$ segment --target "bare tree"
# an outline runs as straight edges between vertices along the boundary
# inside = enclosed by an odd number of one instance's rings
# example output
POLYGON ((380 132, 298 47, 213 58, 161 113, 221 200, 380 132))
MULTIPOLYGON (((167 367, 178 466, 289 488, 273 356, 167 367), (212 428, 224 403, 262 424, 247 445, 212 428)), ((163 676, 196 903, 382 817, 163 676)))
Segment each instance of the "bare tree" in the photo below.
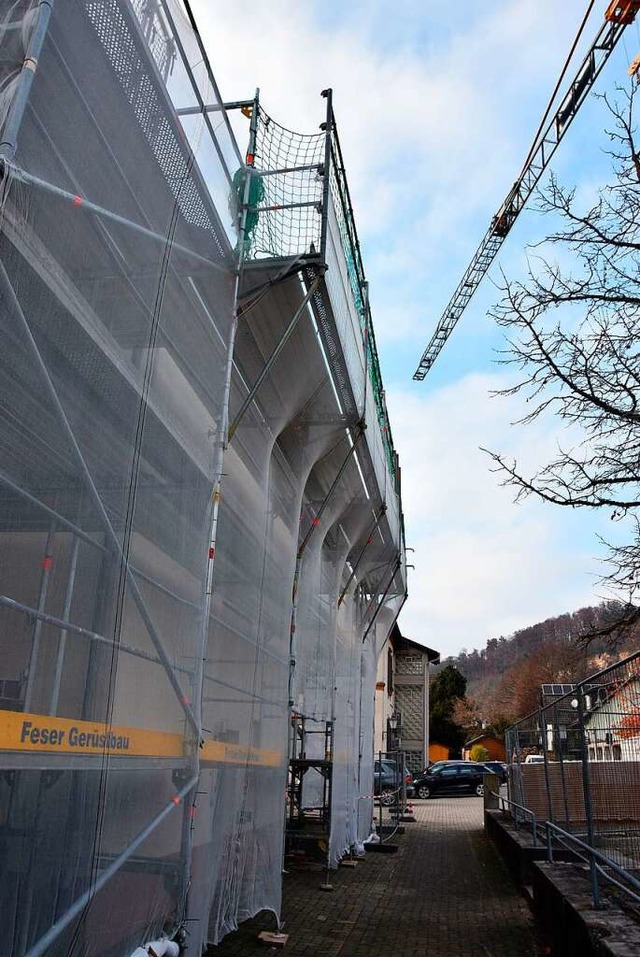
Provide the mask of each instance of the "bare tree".
POLYGON ((626 618, 635 619, 640 613, 631 605, 640 580, 640 156, 637 149, 634 113, 637 87, 627 91, 619 90, 616 102, 605 100, 615 122, 609 134, 612 180, 589 209, 582 209, 576 190, 563 187, 554 177, 540 198, 540 207, 559 224, 530 258, 526 279, 514 282, 504 279, 501 300, 492 315, 506 331, 507 343, 500 360, 518 369, 517 383, 499 394, 525 396, 529 411, 519 422, 526 424, 546 415, 556 415, 571 437, 535 474, 527 475, 500 453, 490 452, 496 470, 517 489, 517 499, 532 495, 551 503, 569 508, 609 509, 612 518, 629 520, 629 542, 623 547, 610 547, 610 567, 603 580, 618 589, 627 588, 626 618))

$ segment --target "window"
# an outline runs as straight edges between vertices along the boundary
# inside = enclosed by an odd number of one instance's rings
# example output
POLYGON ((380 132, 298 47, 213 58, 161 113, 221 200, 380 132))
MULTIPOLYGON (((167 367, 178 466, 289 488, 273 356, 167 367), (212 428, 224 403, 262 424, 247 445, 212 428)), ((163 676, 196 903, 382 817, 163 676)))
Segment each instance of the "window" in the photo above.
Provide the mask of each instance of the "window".
POLYGON ((459 773, 459 768, 452 766, 442 768, 438 773, 443 777, 450 778, 456 777, 459 773))
POLYGON ((396 657, 396 670, 398 674, 409 675, 422 675, 424 672, 423 659, 423 655, 398 654, 396 657))

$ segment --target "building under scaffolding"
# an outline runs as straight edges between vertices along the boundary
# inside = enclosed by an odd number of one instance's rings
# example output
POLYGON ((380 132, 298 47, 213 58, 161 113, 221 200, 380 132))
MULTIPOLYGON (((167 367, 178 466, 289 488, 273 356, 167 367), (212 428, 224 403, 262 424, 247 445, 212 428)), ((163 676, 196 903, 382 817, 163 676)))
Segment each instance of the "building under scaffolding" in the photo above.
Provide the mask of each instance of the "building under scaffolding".
POLYGON ((286 821, 310 808, 326 823, 330 865, 370 833, 372 811, 373 725, 376 659, 405 599, 406 574, 398 469, 384 399, 362 264, 329 91, 325 90, 321 132, 303 137, 281 128, 254 99, 233 104, 247 115, 247 153, 239 151, 187 3, 171 0, 21 0, 0 4, 0 320, 3 334, 0 367, 0 955, 124 957, 154 938, 174 938, 191 956, 263 908, 278 914, 286 821))

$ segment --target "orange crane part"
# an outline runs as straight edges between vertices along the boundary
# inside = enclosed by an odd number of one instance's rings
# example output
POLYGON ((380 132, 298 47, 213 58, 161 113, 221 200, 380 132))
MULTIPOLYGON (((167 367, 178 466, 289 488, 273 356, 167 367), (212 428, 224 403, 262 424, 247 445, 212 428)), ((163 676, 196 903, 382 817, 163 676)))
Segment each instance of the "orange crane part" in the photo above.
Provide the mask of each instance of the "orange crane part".
POLYGON ((605 20, 627 25, 633 23, 636 15, 640 9, 640 0, 614 0, 609 6, 605 13, 605 20))

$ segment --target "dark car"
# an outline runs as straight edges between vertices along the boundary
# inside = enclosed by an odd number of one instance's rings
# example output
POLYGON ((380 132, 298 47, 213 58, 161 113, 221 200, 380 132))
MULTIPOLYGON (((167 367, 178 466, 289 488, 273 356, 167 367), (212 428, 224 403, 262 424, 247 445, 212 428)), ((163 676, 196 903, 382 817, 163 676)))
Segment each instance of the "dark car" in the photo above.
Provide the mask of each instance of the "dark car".
POLYGON ((451 762, 431 767, 423 776, 414 780, 414 792, 417 797, 426 798, 443 793, 473 793, 479 796, 484 794, 483 776, 490 770, 483 764, 469 761, 451 762))
POLYGON ((386 806, 391 806, 397 801, 402 790, 403 778, 406 788, 406 795, 411 797, 414 792, 411 775, 407 768, 402 769, 391 759, 376 759, 374 763, 374 795, 380 799, 380 803, 386 806))
POLYGON ((490 760, 483 762, 485 767, 499 776, 501 783, 505 783, 508 778, 508 765, 503 762, 495 760, 490 760))
POLYGON ((434 762, 430 762, 420 773, 415 775, 415 779, 422 777, 440 767, 446 765, 465 763, 470 763, 459 758, 457 759, 440 759, 434 762))

